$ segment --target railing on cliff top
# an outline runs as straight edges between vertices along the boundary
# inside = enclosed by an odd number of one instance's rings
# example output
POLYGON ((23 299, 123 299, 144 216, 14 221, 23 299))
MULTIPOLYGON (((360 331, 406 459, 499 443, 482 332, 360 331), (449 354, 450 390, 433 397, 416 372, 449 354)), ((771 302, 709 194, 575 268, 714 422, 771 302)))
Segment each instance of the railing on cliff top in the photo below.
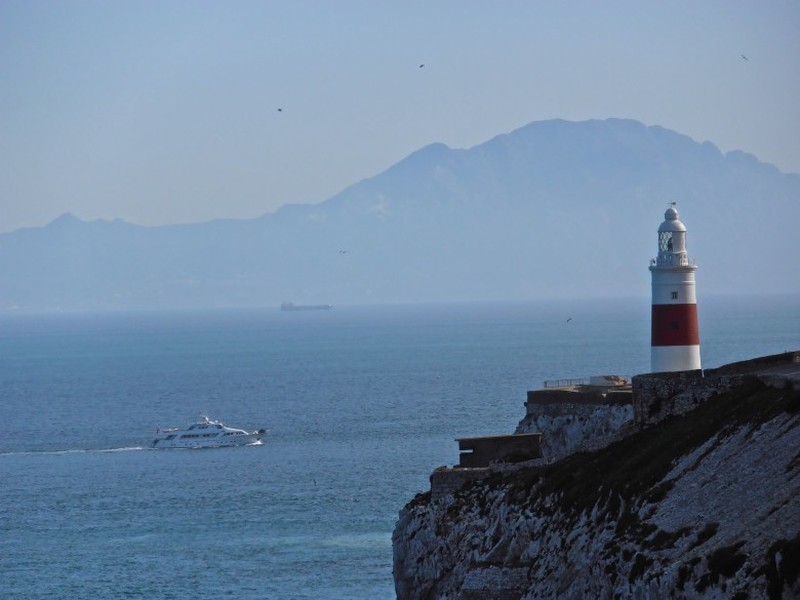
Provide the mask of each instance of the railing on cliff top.
POLYGON ((549 380, 545 380, 543 385, 545 389, 550 389, 568 387, 576 386, 581 385, 588 385, 589 381, 587 378, 575 378, 573 379, 565 379, 549 380))

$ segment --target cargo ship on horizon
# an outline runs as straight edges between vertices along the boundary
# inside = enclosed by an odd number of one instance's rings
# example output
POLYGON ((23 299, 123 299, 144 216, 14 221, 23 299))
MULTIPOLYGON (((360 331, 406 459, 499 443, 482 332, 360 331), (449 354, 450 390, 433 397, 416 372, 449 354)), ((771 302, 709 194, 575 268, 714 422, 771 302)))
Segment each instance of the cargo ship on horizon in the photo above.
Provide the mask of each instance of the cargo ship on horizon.
POLYGON ((333 305, 327 304, 305 305, 301 305, 290 302, 285 302, 281 304, 280 309, 282 311, 297 311, 320 310, 331 310, 333 307, 333 305))

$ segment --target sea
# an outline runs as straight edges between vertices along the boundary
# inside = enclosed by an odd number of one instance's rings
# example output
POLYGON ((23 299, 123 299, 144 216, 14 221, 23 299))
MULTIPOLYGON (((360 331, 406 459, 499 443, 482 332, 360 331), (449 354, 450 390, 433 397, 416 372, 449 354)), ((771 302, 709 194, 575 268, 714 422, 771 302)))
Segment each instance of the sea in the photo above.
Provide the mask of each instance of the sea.
MULTIPOLYGON (((328 311, 282 312, 276 309, 70 314, 5 314, 0 317, 0 598, 41 599, 193 598, 378 600, 394 598, 391 535, 401 507, 429 487, 429 475, 436 467, 458 463, 457 438, 512 433, 525 413, 526 390, 541 388, 545 380, 612 374, 628 376, 649 371, 649 300, 643 298, 509 303, 470 303, 335 307, 328 311), (187 425, 202 414, 239 428, 271 430, 262 445, 206 450, 151 450, 156 429, 187 425)), ((702 360, 706 367, 800 348, 800 296, 702 297, 699 305, 702 360)))

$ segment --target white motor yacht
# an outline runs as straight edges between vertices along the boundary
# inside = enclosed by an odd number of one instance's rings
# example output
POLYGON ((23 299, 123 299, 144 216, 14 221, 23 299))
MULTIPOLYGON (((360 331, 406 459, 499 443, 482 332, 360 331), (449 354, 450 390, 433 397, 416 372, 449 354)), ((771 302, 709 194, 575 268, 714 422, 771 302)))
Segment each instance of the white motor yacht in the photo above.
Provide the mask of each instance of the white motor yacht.
POLYGON ((228 427, 218 421, 213 420, 204 415, 201 420, 190 425, 184 429, 173 428, 165 429, 157 428, 157 436, 152 443, 152 448, 207 448, 237 446, 255 444, 260 444, 267 433, 266 429, 250 431, 228 427))

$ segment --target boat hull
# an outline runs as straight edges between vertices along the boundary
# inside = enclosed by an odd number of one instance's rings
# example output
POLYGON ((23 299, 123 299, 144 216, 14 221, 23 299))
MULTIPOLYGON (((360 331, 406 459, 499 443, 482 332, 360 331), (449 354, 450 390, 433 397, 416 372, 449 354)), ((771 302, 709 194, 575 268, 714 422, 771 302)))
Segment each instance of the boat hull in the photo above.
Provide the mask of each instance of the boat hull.
POLYGON ((175 439, 169 440, 163 437, 155 439, 152 444, 153 448, 165 449, 170 448, 212 448, 231 447, 262 444, 266 433, 255 433, 233 436, 227 439, 175 439))

